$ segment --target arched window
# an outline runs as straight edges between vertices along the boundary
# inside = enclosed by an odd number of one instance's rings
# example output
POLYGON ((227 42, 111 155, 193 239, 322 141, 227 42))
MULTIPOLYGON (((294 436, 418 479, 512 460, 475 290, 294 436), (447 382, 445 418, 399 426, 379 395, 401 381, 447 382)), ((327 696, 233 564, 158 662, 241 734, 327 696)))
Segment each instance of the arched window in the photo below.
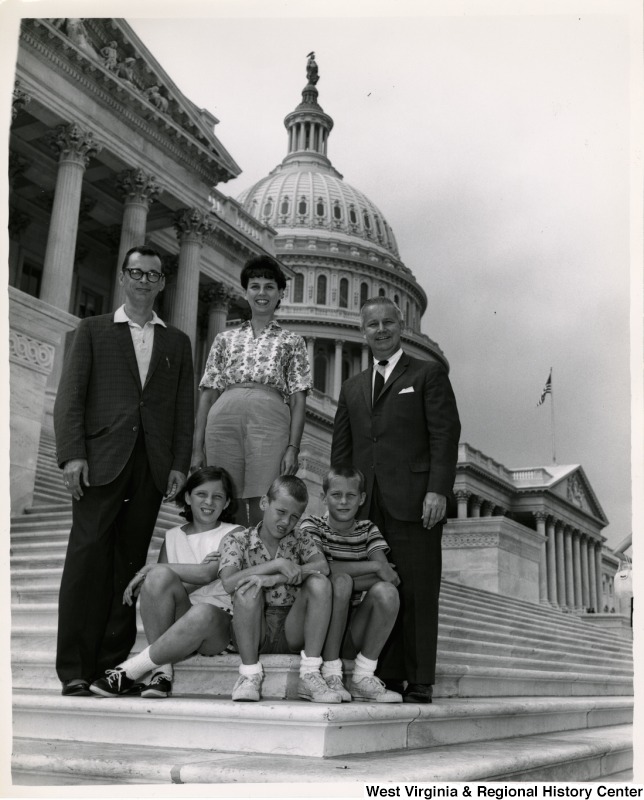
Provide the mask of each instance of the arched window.
POLYGON ((365 209, 363 212, 363 220, 366 231, 371 229, 371 222, 367 211, 365 209))
POLYGON ((268 198, 265 203, 264 206, 263 214, 267 217, 271 215, 273 210, 273 202, 271 198, 268 198))
POLYGON ((339 308, 348 308, 349 282, 347 278, 341 278, 339 285, 339 308))
POLYGON ((333 215, 335 220, 341 220, 342 218, 342 208, 339 202, 340 201, 335 201, 333 208, 333 215))
POLYGON ((289 213, 290 207, 290 201, 288 196, 285 196, 282 200, 280 207, 280 212, 282 215, 286 215, 289 213))
POLYGON ((354 207, 352 206, 351 205, 349 212, 349 217, 351 224, 356 225, 357 223, 357 215, 354 207))
POLYGON ((400 306, 400 302, 398 294, 395 294, 394 297, 394 302, 399 308, 400 306))
POLYGON ((319 198, 316 203, 316 215, 319 217, 323 217, 325 214, 325 206, 324 201, 320 198, 319 198))
POLYGON ((380 225, 379 219, 376 215, 375 219, 376 227, 378 235, 381 236, 382 234, 381 228, 380 225))
POLYGON ((346 381, 351 375, 351 367, 350 363, 348 359, 343 359, 342 366, 342 382, 346 381))
POLYGON ((385 289, 381 287, 378 292, 378 295, 381 297, 385 297, 385 289))
POLYGON ((316 303, 319 305, 326 305, 327 301, 327 279, 325 275, 319 275, 317 280, 317 284, 316 303))
POLYGON ((360 287, 360 307, 362 307, 367 300, 369 296, 369 288, 367 283, 363 282, 360 287))
POLYGON ((298 205, 298 214, 303 216, 307 214, 308 205, 305 197, 302 197, 299 202, 298 205))
POLYGON ((293 289, 293 303, 302 303, 304 299, 304 276, 300 273, 296 273, 294 278, 293 289))
POLYGON ((327 373, 327 360, 326 356, 322 354, 315 355, 314 364, 314 379, 313 377, 314 388, 322 393, 326 393, 327 373))

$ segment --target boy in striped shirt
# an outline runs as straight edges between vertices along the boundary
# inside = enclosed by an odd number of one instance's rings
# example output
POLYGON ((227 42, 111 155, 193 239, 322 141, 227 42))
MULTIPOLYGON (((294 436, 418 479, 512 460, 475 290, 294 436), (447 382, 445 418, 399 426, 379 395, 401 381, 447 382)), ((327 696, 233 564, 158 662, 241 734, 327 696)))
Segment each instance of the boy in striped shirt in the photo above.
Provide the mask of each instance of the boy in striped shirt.
POLYGON ((352 700, 383 703, 402 702, 402 695, 387 689, 382 681, 375 676, 378 657, 394 625, 399 609, 398 587, 400 580, 393 566, 387 560, 388 545, 377 527, 368 520, 357 520, 356 515, 365 498, 363 473, 351 466, 335 466, 329 471, 323 481, 322 499, 328 510, 323 517, 308 515, 301 520, 300 530, 310 533, 321 547, 330 565, 333 590, 333 610, 323 651, 322 675, 328 686, 339 694, 345 702, 352 700), (341 649, 346 658, 355 657, 355 665, 348 691, 343 684, 341 649))

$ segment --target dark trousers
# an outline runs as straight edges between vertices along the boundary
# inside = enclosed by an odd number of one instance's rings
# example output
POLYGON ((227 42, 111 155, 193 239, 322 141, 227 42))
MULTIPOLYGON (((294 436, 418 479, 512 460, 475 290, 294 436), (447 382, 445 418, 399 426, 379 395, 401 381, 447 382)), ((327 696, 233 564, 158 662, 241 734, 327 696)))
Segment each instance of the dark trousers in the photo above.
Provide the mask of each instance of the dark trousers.
POLYGON ((406 680, 412 683, 433 684, 435 680, 440 582, 442 565, 441 541, 442 535, 442 523, 428 530, 423 527, 421 520, 414 522, 396 520, 387 512, 375 483, 368 518, 379 527, 391 549, 388 558, 395 566, 401 580, 399 590, 401 603, 398 617, 379 659, 378 676, 386 680, 406 680))
POLYGON ((81 677, 89 682, 127 658, 136 638, 136 622, 135 607, 123 604, 123 592, 136 571, 144 564, 162 498, 152 479, 143 436, 139 436, 134 449, 125 467, 116 479, 107 485, 83 488, 83 498, 73 501, 73 519, 59 595, 58 632, 56 667, 60 681, 81 677))

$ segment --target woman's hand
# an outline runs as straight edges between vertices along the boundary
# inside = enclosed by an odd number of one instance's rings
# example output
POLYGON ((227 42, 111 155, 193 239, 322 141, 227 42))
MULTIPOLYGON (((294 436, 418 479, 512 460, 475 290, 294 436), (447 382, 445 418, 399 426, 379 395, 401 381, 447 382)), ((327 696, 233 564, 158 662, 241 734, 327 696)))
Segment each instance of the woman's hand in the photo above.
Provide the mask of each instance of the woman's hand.
POLYGON ((191 462, 189 470, 189 474, 191 474, 197 470, 202 468, 206 466, 206 459, 205 450, 202 446, 202 448, 193 450, 191 462))
POLYGON ((292 446, 288 446, 286 449, 281 461, 280 474, 285 475, 296 475, 299 465, 298 454, 299 456, 299 450, 292 446))

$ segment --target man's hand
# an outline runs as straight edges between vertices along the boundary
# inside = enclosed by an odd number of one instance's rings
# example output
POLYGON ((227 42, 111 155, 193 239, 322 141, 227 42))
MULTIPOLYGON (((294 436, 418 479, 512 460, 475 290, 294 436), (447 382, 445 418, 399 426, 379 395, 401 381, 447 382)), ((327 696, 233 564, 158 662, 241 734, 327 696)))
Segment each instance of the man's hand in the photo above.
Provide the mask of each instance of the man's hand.
POLYGON ((422 521, 423 525, 426 529, 430 529, 445 517, 447 501, 445 496, 432 492, 427 492, 423 501, 423 510, 422 521))
POLYGON ((83 496, 82 485, 89 487, 89 471, 87 459, 71 459, 64 464, 63 471, 63 476, 64 484, 75 500, 79 500, 83 496))
POLYGON ((396 587, 400 584, 400 579, 392 564, 385 562, 380 562, 375 572, 376 576, 381 580, 391 583, 396 587))
POLYGON ((167 488, 163 500, 168 501, 173 500, 184 485, 186 481, 186 476, 181 472, 177 470, 171 470, 168 477, 167 488))

